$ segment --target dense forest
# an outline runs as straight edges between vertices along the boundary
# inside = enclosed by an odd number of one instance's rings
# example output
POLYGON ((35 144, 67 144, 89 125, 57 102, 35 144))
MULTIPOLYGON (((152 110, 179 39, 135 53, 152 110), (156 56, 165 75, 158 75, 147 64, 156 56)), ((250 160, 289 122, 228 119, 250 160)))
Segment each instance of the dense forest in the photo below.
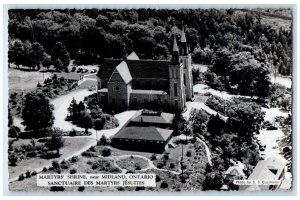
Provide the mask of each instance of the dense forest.
MULTIPOLYGON (((181 28, 185 29, 187 39, 193 54, 193 62, 212 65, 216 62, 217 54, 225 54, 233 59, 237 59, 241 54, 249 57, 252 56, 271 71, 285 75, 291 75, 292 39, 291 27, 287 29, 280 27, 275 28, 264 22, 265 16, 259 13, 266 13, 255 10, 223 9, 182 9, 178 10, 158 9, 85 9, 81 10, 73 9, 56 10, 14 9, 9 11, 9 62, 33 68, 38 67, 42 64, 47 67, 52 64, 61 69, 68 65, 70 59, 83 63, 97 63, 106 57, 120 58, 134 50, 141 58, 150 59, 169 59, 172 35, 180 38, 181 28)), ((282 9, 286 14, 291 12, 287 9, 282 9)))

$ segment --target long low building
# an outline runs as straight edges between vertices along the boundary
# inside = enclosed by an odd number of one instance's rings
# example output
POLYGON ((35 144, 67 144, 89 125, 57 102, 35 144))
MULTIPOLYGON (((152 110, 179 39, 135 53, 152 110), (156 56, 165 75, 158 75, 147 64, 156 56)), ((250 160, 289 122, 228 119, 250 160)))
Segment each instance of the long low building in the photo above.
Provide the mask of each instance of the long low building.
POLYGON ((122 128, 112 139, 112 145, 118 148, 123 149, 129 150, 151 152, 155 152, 159 153, 164 151, 167 143, 169 142, 172 136, 173 130, 170 129, 174 116, 173 114, 167 113, 148 111, 143 110, 138 112, 131 120, 127 127, 122 128))

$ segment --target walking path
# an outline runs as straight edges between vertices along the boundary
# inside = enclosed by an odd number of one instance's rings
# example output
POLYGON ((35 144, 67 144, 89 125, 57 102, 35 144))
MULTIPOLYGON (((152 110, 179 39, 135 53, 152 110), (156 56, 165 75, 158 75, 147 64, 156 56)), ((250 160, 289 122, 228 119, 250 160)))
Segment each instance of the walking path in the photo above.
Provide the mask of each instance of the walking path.
POLYGON ((180 174, 180 172, 178 172, 170 170, 157 168, 151 160, 144 156, 138 155, 123 155, 115 156, 105 157, 98 155, 98 157, 108 159, 110 159, 114 161, 114 165, 121 170, 121 174, 122 172, 123 174, 127 172, 127 170, 120 167, 116 162, 119 160, 124 159, 132 157, 130 156, 141 158, 147 161, 148 162, 148 166, 138 171, 146 171, 150 169, 154 169, 157 170, 170 172, 176 175, 180 174))

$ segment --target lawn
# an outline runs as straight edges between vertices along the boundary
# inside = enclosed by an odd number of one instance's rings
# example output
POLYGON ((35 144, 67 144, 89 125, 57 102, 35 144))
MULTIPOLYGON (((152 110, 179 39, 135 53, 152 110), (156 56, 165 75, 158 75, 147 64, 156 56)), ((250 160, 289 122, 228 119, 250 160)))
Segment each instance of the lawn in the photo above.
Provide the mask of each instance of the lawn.
MULTIPOLYGON (((40 169, 44 168, 43 167, 51 165, 52 161, 60 159, 59 160, 67 158, 71 156, 75 153, 79 151, 79 150, 91 145, 95 140, 91 138, 85 137, 78 137, 74 138, 65 138, 65 142, 64 146, 60 151, 61 156, 58 158, 53 159, 31 158, 27 158, 25 157, 24 159, 17 163, 17 166, 9 166, 9 178, 15 178, 19 176, 20 174, 24 173, 28 170, 32 171, 40 169)), ((30 140, 26 140, 20 139, 15 144, 14 148, 17 145, 28 144, 30 140)))
POLYGON ((148 165, 148 161, 142 158, 137 157, 133 156, 129 156, 131 157, 124 158, 117 160, 116 164, 120 167, 120 168, 125 169, 128 171, 132 171, 139 170, 146 168, 148 165))
MULTIPOLYGON (((13 68, 9 68, 8 71, 8 79, 9 93, 18 92, 22 91, 22 89, 26 92, 32 90, 36 88, 38 82, 43 83, 43 73, 38 71, 25 71, 18 69, 13 68)), ((49 72, 45 72, 44 75, 44 79, 49 78, 52 74, 49 72)))

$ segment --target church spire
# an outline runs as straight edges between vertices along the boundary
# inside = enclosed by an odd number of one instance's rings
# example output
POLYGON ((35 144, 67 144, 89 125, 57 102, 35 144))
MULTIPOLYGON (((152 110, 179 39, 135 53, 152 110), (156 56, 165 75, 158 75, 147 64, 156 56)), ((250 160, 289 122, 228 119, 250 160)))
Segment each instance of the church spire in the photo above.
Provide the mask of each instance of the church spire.
POLYGON ((172 52, 172 57, 171 64, 175 65, 178 64, 179 64, 179 52, 177 44, 176 37, 177 36, 173 35, 174 38, 172 52))
POLYGON ((182 26, 181 38, 180 43, 181 41, 180 48, 181 46, 180 50, 181 56, 185 56, 188 55, 188 49, 187 42, 184 30, 184 26, 182 26))

